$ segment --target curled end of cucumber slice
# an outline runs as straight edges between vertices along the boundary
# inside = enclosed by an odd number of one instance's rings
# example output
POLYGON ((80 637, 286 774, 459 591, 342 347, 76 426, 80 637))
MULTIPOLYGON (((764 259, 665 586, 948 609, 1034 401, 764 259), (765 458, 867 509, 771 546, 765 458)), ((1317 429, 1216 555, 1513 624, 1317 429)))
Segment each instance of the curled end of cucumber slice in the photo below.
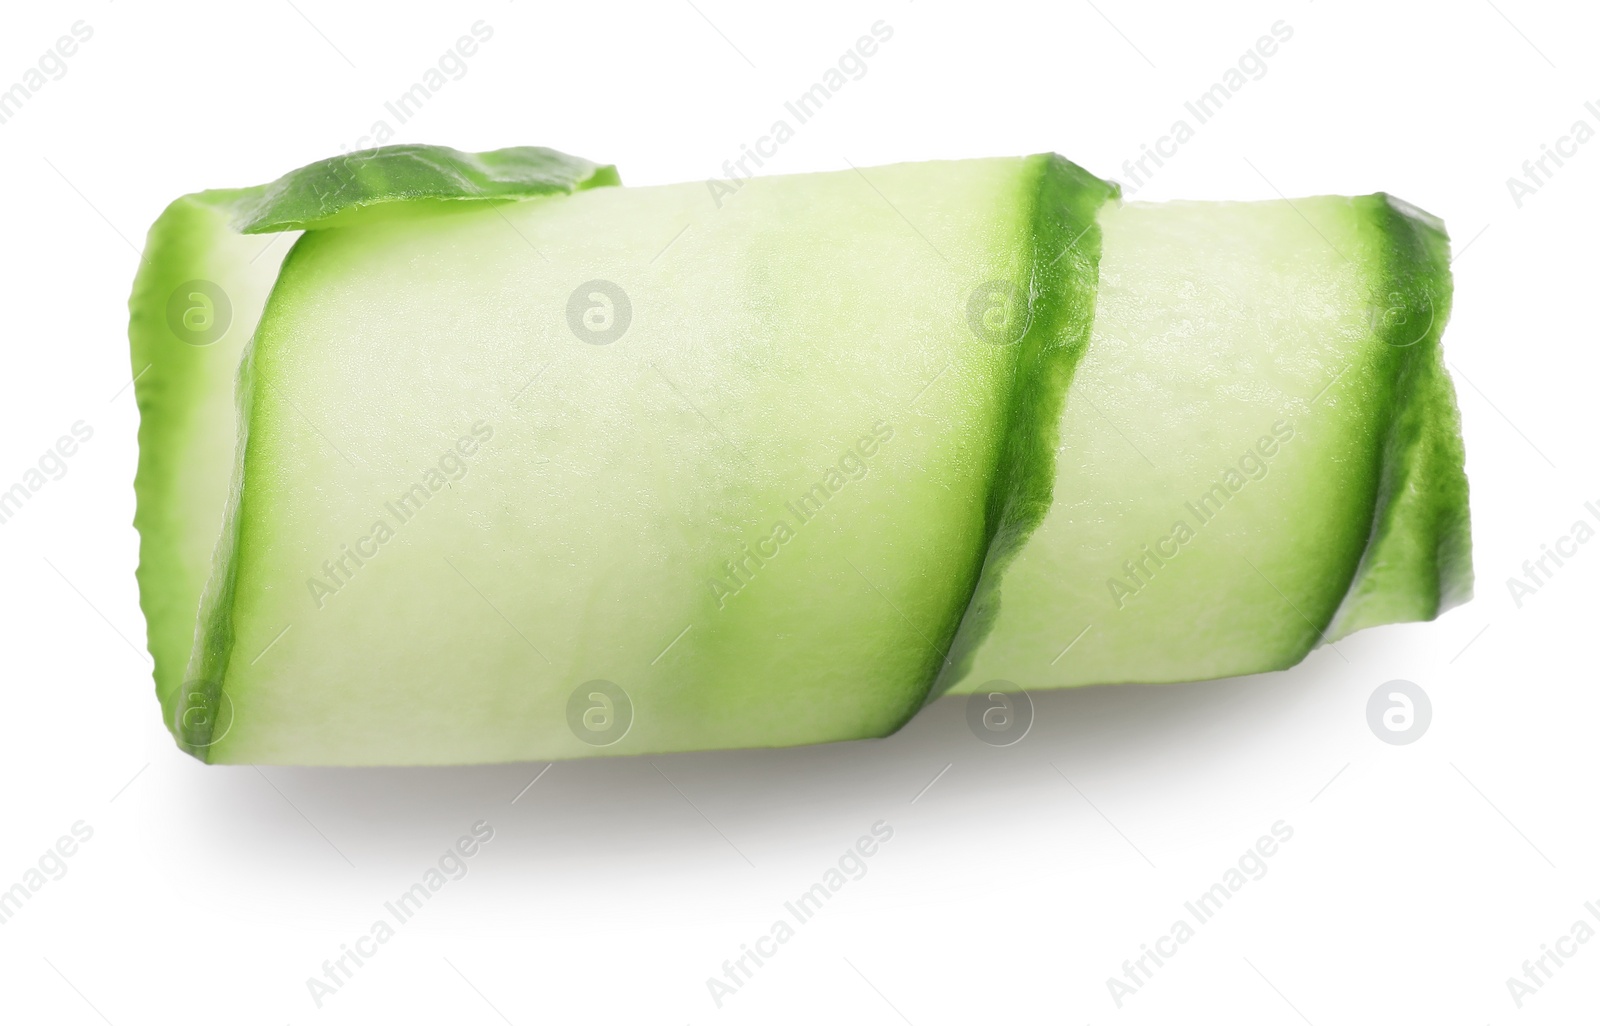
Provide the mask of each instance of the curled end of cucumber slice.
POLYGON ((1132 203, 1103 211, 1094 334, 1066 392, 1052 508, 1005 575, 1000 613, 964 679, 948 672, 939 690, 966 693, 1126 683, 1167 683, 1287 669, 1317 647, 1366 626, 1432 618, 1471 593, 1470 540, 1459 418, 1439 347, 1451 299, 1447 240, 1438 220, 1384 195, 1231 203, 1132 203))
POLYGON ((1443 361, 1440 340, 1452 306, 1449 239, 1439 218, 1384 193, 1357 201, 1370 207, 1386 271, 1373 298, 1374 325, 1394 365, 1377 498, 1368 542, 1344 600, 1325 633, 1332 642, 1368 626, 1429 619, 1471 598, 1473 585, 1468 488, 1455 392, 1443 361))
POLYGON ((138 576, 157 691, 168 727, 186 750, 201 756, 215 734, 226 729, 217 687, 185 676, 196 644, 197 617, 223 527, 237 451, 239 406, 235 394, 241 362, 292 242, 301 231, 375 218, 386 205, 505 200, 621 184, 614 168, 540 147, 518 147, 474 155, 439 146, 405 145, 368 150, 316 162, 259 187, 193 193, 171 203, 151 227, 130 298, 129 334, 135 395, 140 414, 135 526, 142 538, 138 576))
POLYGON ((517 199, 621 184, 616 169, 543 147, 515 147, 475 154, 432 145, 397 145, 359 151, 319 161, 298 169, 257 190, 250 200, 238 204, 234 227, 244 235, 341 226, 369 218, 377 209, 391 203, 450 202, 517 199))

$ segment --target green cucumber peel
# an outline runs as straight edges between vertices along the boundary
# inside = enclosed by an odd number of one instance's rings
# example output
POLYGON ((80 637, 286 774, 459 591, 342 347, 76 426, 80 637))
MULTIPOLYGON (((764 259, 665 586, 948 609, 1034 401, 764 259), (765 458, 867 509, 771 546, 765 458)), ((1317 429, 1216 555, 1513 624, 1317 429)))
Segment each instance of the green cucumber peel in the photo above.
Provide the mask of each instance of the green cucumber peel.
POLYGON ((382 213, 389 204, 455 203, 521 199, 621 184, 615 168, 541 147, 515 147, 474 154, 436 145, 391 145, 318 161, 289 173, 233 202, 235 228, 244 235, 345 226, 382 213))
POLYGON ((1382 470, 1369 539, 1341 607, 1325 628, 1330 643, 1371 625, 1432 619, 1445 610, 1470 600, 1473 588, 1468 484, 1454 387, 1445 368, 1439 341, 1450 313, 1453 291, 1449 238, 1440 219, 1385 193, 1362 199, 1371 208, 1373 222, 1386 240, 1386 287, 1374 299, 1375 326, 1388 347, 1394 391, 1383 405, 1389 416, 1384 444, 1382 470))

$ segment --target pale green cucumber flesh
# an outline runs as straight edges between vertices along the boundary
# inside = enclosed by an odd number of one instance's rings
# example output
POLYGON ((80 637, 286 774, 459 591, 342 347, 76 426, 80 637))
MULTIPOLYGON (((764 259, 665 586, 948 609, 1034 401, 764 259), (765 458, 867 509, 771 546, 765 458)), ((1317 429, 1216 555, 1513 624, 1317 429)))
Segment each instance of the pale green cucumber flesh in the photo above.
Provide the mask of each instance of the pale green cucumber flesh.
POLYGON ((1434 221, 1381 196, 1258 203, 1131 204, 1102 214, 1103 252, 1094 336, 1067 397, 1060 430, 1053 506, 1000 585, 1000 616, 964 678, 947 671, 940 690, 1177 682, 1285 668, 1319 644, 1369 624, 1430 618, 1471 593, 1466 491, 1454 398, 1437 346, 1451 304, 1447 241, 1434 221))
POLYGON ((990 556, 1013 548, 1047 504, 1050 436, 1064 383, 1088 330, 1097 240, 1092 215, 1111 189, 1056 157, 910 165, 750 181, 719 210, 701 185, 589 192, 454 212, 433 205, 304 234, 284 264, 242 372, 246 437, 185 698, 215 733, 182 739, 208 761, 358 764, 480 762, 723 747, 788 745, 888 734, 925 702, 990 556), (631 706, 629 731, 600 749, 568 723, 569 705, 598 679, 615 683, 631 706), (972 294, 991 282, 1018 284, 1031 315, 1021 339, 983 340, 971 325, 972 294), (592 307, 594 281, 620 286, 631 312, 622 337, 599 346, 568 324, 569 302, 592 307))

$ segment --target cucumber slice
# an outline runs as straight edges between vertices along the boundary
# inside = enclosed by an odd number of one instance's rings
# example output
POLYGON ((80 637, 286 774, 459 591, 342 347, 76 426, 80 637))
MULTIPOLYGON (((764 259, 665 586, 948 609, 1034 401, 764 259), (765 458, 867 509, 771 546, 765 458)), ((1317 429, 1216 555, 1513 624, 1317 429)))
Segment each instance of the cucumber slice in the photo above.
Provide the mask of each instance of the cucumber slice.
POLYGON ((620 190, 613 169, 533 147, 472 156, 437 147, 392 147, 310 165, 266 187, 185 196, 154 225, 130 306, 140 433, 140 582, 162 707, 181 746, 207 761, 319 764, 458 763, 819 742, 888 734, 944 690, 1190 680, 1280 668, 1364 625, 1429 618, 1471 594, 1467 493, 1454 397, 1438 348, 1450 303, 1447 239, 1439 222, 1384 195, 1258 204, 1136 204, 1100 213, 1116 189, 1054 155, 752 180, 719 205, 698 185, 620 190))
MULTIPOLYGON (((977 590, 981 567, 1013 551, 1048 506, 1051 440, 1067 378, 1088 337, 1098 242, 1094 214, 1114 189, 1055 156, 910 165, 749 181, 717 211, 701 185, 600 190, 463 209, 441 202, 390 203, 379 216, 341 217, 313 204, 314 220, 252 216, 252 225, 309 227, 284 262, 241 367, 239 460, 176 719, 180 744, 208 761, 349 764, 481 762, 724 747, 789 745, 888 734, 922 706, 977 590)), ((162 495, 141 475, 141 513, 162 495)))
POLYGON ((141 414, 135 524, 141 536, 139 582, 158 694, 168 726, 179 732, 212 730, 202 714, 190 713, 190 726, 180 726, 180 693, 193 646, 202 593, 210 575, 236 459, 234 384, 245 344, 253 332, 289 245, 274 236, 380 214, 391 204, 413 205, 565 192, 618 182, 614 169, 541 148, 523 147, 472 156, 442 147, 402 146, 355 153, 309 165, 263 187, 198 193, 175 200, 152 226, 130 299, 130 340, 136 399, 141 414))
POLYGON ((1103 254, 1095 332, 1061 416, 1054 504, 1000 586, 1001 614, 972 660, 946 668, 938 691, 972 692, 1002 682, 1027 688, 1186 681, 1286 668, 1319 644, 1372 624, 1430 618, 1471 595, 1467 492, 1454 395, 1438 350, 1451 299, 1447 238, 1437 220, 1384 195, 1287 202, 1132 204, 1102 214, 1103 254))

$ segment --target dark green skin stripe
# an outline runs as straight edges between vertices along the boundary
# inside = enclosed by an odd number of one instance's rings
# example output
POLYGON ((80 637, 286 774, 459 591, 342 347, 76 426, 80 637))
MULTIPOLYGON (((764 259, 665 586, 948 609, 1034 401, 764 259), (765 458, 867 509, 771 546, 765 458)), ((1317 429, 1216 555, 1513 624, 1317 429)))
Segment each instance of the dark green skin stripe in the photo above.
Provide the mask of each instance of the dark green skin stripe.
POLYGON ((1430 619, 1471 596, 1470 529, 1464 459, 1454 392, 1443 365, 1440 341, 1450 310, 1452 294, 1448 239, 1439 220, 1381 193, 1352 200, 1370 225, 1369 250, 1347 256, 1379 266, 1369 299, 1378 346, 1370 358, 1376 365, 1364 374, 1381 385, 1367 400, 1378 420, 1372 457, 1369 530, 1344 540, 1349 549, 1336 560, 1350 570, 1347 578, 1330 581, 1328 589, 1299 607, 1298 614, 1308 620, 1301 644, 1286 653, 1278 668, 1294 666, 1320 644, 1331 643, 1365 626, 1430 619))
POLYGON ((1381 386, 1367 401, 1378 419, 1371 459, 1371 501, 1367 532, 1342 541, 1349 549, 1336 560, 1350 572, 1298 609, 1307 622, 1301 644, 1286 653, 1278 668, 1294 666, 1319 644, 1332 643, 1365 626, 1430 619, 1471 597, 1472 575, 1467 481, 1454 391, 1443 364, 1440 342, 1450 311, 1452 295, 1448 239, 1439 220, 1383 193, 1352 200, 1371 227, 1369 244, 1375 251, 1350 254, 1353 259, 1378 264, 1369 301, 1378 345, 1370 358, 1376 365, 1363 373, 1381 386))
POLYGON ((1117 187, 1095 177, 1056 154, 1043 155, 1034 212, 1032 304, 1030 325, 1020 342, 1017 376, 1006 417, 1004 456, 987 509, 990 534, 973 596, 952 638, 949 655, 929 691, 928 700, 934 699, 966 675, 976 651, 990 632, 999 613, 1003 573, 1051 508, 1055 479, 1055 456, 1063 405, 1072 377, 1087 347, 1094 315, 1102 237, 1097 218, 1101 206, 1118 196, 1117 187))
POLYGON ((1430 619, 1471 597, 1473 583, 1467 478, 1454 390, 1443 363, 1440 340, 1451 309, 1452 284, 1448 238, 1438 220, 1382 193, 1357 201, 1368 209, 1383 245, 1383 272, 1373 300, 1393 388, 1383 407, 1387 414, 1370 535, 1341 605, 1324 627, 1330 642, 1362 628, 1379 624, 1430 619))

